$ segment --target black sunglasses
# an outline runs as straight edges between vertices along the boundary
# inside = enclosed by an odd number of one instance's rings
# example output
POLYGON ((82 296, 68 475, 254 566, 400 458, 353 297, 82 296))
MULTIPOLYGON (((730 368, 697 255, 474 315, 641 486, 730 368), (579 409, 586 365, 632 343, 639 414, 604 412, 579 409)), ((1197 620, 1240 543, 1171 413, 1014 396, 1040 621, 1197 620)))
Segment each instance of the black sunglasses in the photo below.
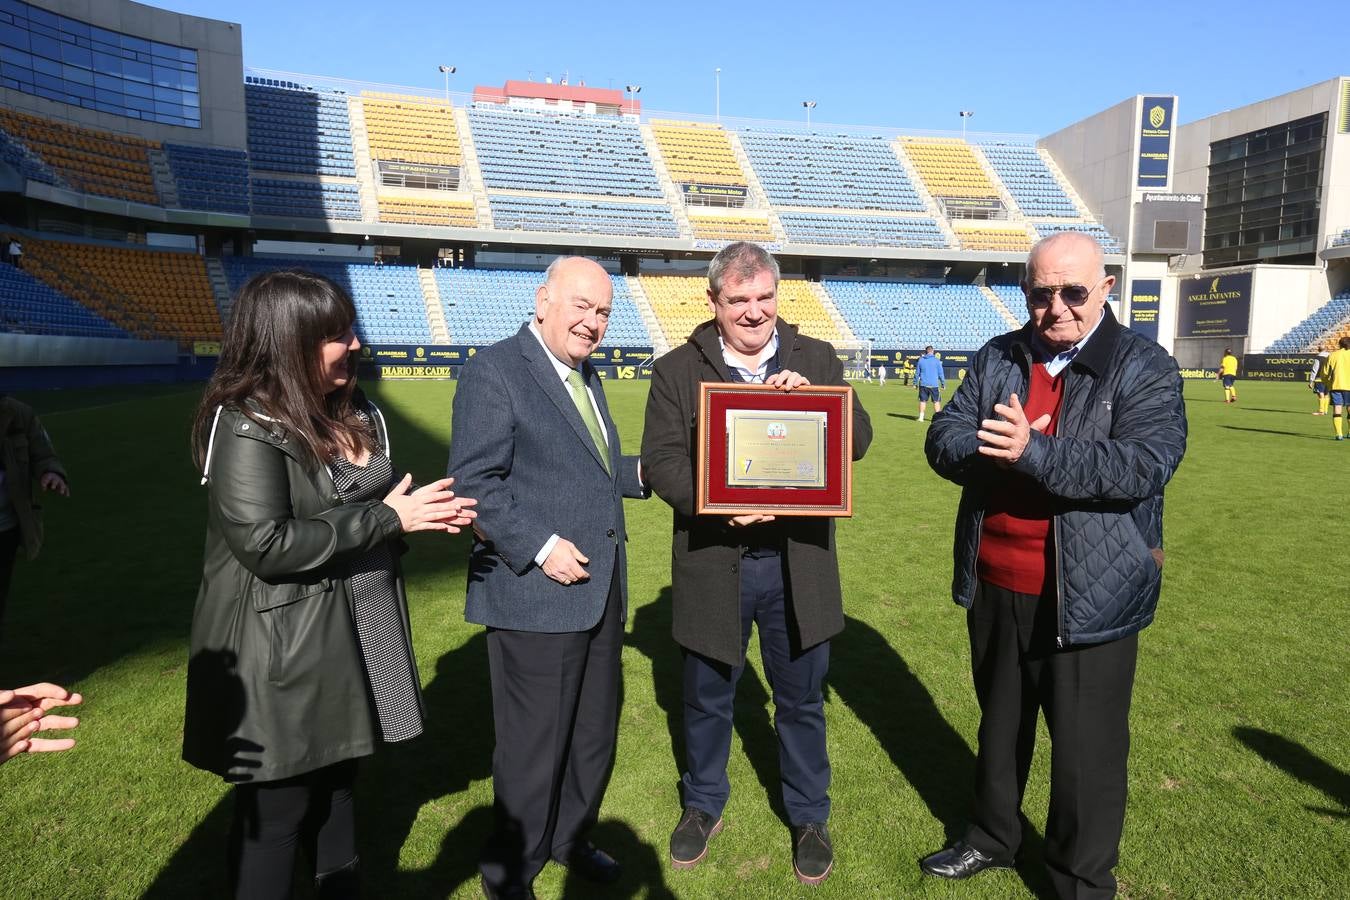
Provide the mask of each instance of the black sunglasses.
POLYGON ((1079 284, 1039 286, 1026 289, 1025 293, 1028 305, 1033 308, 1046 308, 1050 306, 1056 293, 1060 296, 1066 306, 1073 307, 1080 306, 1086 302, 1091 295, 1106 279, 1104 277, 1091 287, 1079 284))

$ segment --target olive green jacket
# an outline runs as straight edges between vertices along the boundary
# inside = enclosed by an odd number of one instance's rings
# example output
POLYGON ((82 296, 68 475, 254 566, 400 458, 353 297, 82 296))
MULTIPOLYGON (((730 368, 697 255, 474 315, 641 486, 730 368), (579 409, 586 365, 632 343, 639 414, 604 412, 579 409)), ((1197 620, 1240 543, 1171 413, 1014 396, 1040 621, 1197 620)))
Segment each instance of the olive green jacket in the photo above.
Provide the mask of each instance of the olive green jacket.
POLYGON ((42 544, 43 530, 40 505, 35 500, 34 484, 46 473, 53 472, 68 482, 65 470, 57 457, 47 434, 31 407, 11 397, 0 395, 0 456, 4 464, 6 492, 18 523, 24 548, 29 559, 36 558, 42 544))
MULTIPOLYGON (((232 408, 219 412, 205 468, 209 493, 203 574, 192 623, 183 752, 184 760, 233 782, 279 780, 373 752, 380 735, 353 621, 349 563, 384 541, 398 541, 403 531, 396 511, 379 500, 342 503, 327 468, 315 465, 284 431, 232 408)), ((395 575, 408 653, 411 643, 401 571, 395 575)), ((388 445, 379 411, 370 406, 384 447, 388 445)))

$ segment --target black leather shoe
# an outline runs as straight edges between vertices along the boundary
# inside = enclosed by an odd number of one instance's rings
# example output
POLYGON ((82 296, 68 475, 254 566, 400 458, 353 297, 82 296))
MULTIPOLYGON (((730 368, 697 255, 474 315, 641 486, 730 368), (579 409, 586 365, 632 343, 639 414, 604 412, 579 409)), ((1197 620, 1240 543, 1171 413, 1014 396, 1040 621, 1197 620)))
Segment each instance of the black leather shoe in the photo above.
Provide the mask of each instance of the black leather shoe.
POLYGON ((485 878, 480 877, 480 885, 483 896, 489 900, 537 900, 531 886, 513 886, 497 889, 489 885, 485 878))
POLYGON ((588 841, 576 845, 567 859, 559 859, 555 857, 555 862, 567 868, 586 880, 600 884, 612 884, 620 878, 622 870, 620 864, 608 854, 588 841))
POLYGON ((680 869, 688 869, 698 865, 707 855, 708 841, 722 830, 723 822, 721 818, 714 819, 709 813, 692 806, 687 806, 670 839, 670 856, 672 867, 680 869))
POLYGON ((965 879, 987 869, 1007 869, 1013 866, 1013 860, 993 857, 985 854, 963 840, 959 840, 951 846, 931 855, 920 861, 920 868, 925 874, 948 879, 965 879))
POLYGON ((832 843, 826 823, 811 823, 792 827, 794 872, 799 882, 809 885, 816 885, 824 881, 832 871, 833 859, 832 843))

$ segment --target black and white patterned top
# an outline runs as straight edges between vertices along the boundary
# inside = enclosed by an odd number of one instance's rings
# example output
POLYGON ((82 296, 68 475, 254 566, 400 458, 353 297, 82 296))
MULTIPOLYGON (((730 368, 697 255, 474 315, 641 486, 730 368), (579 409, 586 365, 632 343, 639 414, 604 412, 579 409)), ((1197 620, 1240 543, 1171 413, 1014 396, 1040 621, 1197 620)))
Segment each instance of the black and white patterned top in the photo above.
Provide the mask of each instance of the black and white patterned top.
MULTIPOLYGON (((390 546, 383 543, 351 561, 349 573, 355 626, 383 740, 392 743, 417 737, 424 729, 412 652, 407 640, 394 576, 395 568, 390 546)), ((394 485, 394 473, 391 461, 378 449, 373 451, 366 466, 359 466, 338 455, 329 467, 342 502, 382 499, 394 485)))

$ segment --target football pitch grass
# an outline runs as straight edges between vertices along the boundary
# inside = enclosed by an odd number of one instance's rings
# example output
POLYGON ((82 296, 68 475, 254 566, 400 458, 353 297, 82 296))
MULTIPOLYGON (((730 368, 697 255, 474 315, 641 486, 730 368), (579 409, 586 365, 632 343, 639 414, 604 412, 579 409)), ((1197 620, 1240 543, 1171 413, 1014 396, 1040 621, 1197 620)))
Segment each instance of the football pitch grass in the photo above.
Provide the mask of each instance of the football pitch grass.
MULTIPOLYGON (((1345 558, 1350 441, 1335 443, 1306 386, 1240 383, 1240 404, 1226 407, 1215 382, 1187 383, 1190 448, 1167 493, 1164 586, 1157 619, 1142 635, 1133 709, 1129 807, 1117 876, 1127 897, 1342 897, 1350 895, 1350 587, 1345 558)), ((672 871, 665 845, 679 814, 680 653, 670 637, 670 510, 659 500, 627 502, 631 591, 616 765, 594 837, 625 864, 621 883, 597 892, 550 865, 535 884, 541 897, 1020 897, 1046 891, 1040 863, 1048 780, 1049 743, 1043 728, 1024 806, 1029 821, 1021 866, 952 885, 921 876, 916 861, 959 831, 970 800, 977 720, 963 613, 950 601, 951 539, 958 489, 933 475, 924 461, 914 390, 858 384, 876 433, 868 456, 855 467, 855 517, 839 523, 838 542, 848 627, 833 641, 827 691, 836 869, 814 890, 796 884, 778 790, 771 704, 754 643, 738 695, 725 828, 699 869, 672 871)), ((19 562, 0 641, 0 686, 52 679, 86 694, 75 749, 65 754, 21 757, 0 767, 0 897, 219 897, 230 805, 223 783, 179 760, 189 624, 199 578, 205 495, 189 460, 187 430, 200 387, 166 386, 30 394, 71 474, 72 498, 47 501, 48 544, 38 562, 19 562)), ((484 633, 463 621, 466 545, 461 537, 418 535, 405 559, 415 643, 430 714, 428 734, 362 762, 358 806, 365 897, 381 898, 477 897, 476 853, 490 826, 492 728, 484 633)), ((401 383, 369 386, 389 418, 396 465, 427 481, 445 465, 452 383, 401 383)), ((639 447, 645 382, 611 382, 606 390, 629 453, 639 447)))

